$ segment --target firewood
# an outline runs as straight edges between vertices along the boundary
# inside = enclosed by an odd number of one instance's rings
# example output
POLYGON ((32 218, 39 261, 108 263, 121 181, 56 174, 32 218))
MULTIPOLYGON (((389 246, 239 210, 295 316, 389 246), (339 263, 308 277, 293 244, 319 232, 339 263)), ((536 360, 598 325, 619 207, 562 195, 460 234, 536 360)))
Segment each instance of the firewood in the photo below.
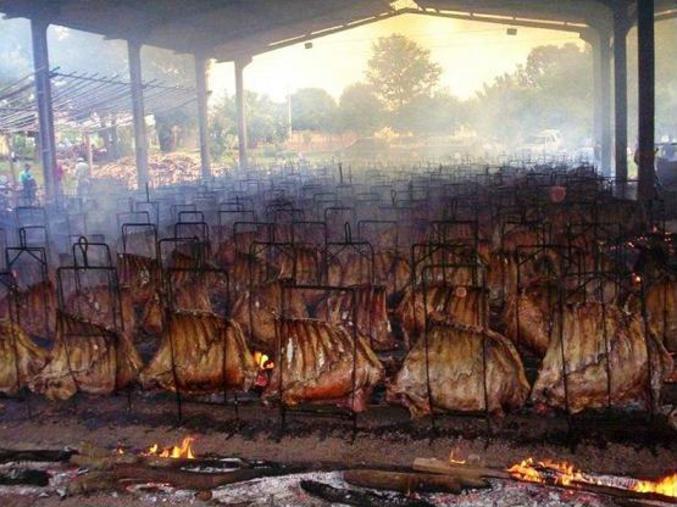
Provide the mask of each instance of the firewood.
POLYGON ((23 461, 44 462, 55 462, 68 461, 71 456, 76 452, 68 450, 24 450, 0 449, 0 463, 6 463, 23 461))
POLYGON ((344 478, 347 483, 355 486, 375 489, 396 491, 407 494, 414 492, 441 492, 459 494, 462 490, 461 484, 456 478, 448 476, 433 474, 411 473, 386 472, 378 470, 350 470, 344 472, 344 478))
POLYGON ((300 486, 304 491, 313 496, 332 503, 337 503, 362 507, 432 507, 432 504, 423 500, 411 500, 403 496, 399 498, 393 498, 378 494, 353 490, 336 488, 327 484, 315 481, 307 480, 302 480, 300 486))
POLYGON ((279 475, 288 473, 287 470, 272 468, 250 469, 242 469, 221 473, 211 473, 189 472, 166 468, 154 468, 136 464, 115 466, 110 472, 111 476, 119 481, 148 482, 167 483, 180 489, 201 490, 210 490, 220 486, 262 477, 279 475))
POLYGON ((105 456, 92 456, 81 454, 76 454, 71 456, 70 463, 77 466, 94 470, 107 470, 112 468, 117 465, 126 464, 131 464, 139 462, 140 458, 137 456, 130 454, 113 455, 109 454, 105 456))
POLYGON ((449 463, 435 458, 416 458, 413 464, 413 469, 417 471, 447 475, 472 481, 482 481, 486 478, 509 479, 513 477, 507 472, 503 470, 477 466, 460 464, 449 463))
POLYGON ((112 491, 118 489, 116 480, 110 473, 104 472, 92 472, 79 476, 70 481, 65 492, 67 496, 86 495, 101 491, 112 491))
POLYGON ((46 471, 38 470, 23 470, 13 469, 15 470, 3 471, 0 475, 0 485, 26 485, 44 487, 49 484, 49 475, 46 471))

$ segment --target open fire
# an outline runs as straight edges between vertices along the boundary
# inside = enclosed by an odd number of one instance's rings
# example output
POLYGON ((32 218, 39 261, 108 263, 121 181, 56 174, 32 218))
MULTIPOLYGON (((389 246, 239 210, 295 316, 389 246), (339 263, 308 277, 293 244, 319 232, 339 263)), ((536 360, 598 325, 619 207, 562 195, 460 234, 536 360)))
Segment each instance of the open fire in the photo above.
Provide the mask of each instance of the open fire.
POLYGON ((572 464, 564 462, 557 462, 550 460, 544 460, 536 462, 533 458, 528 458, 506 469, 511 476, 521 481, 564 486, 572 486, 593 485, 624 489, 641 493, 654 493, 677 498, 677 472, 657 481, 631 479, 621 482, 599 476, 594 476, 579 470, 572 464))
POLYGON ((163 458, 180 459, 187 459, 191 460, 195 458, 192 448, 192 444, 195 440, 195 438, 189 436, 184 438, 179 446, 173 446, 161 448, 157 443, 152 445, 144 455, 147 456, 151 456, 163 458))
POLYGON ((254 354, 254 359, 259 369, 264 370, 269 370, 274 368, 274 363, 267 354, 257 351, 254 354))

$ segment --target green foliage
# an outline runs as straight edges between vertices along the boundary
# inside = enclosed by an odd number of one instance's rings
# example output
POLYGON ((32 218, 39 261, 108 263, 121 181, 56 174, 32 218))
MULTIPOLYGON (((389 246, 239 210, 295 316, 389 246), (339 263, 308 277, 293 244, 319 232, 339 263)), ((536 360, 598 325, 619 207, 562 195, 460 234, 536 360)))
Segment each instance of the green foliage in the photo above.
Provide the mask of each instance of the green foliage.
POLYGON ((384 108, 371 86, 363 83, 356 83, 347 87, 343 92, 339 100, 338 113, 338 126, 341 131, 352 131, 362 135, 369 135, 380 128, 383 124, 385 120, 384 114, 385 114, 384 108))
POLYGON ((305 130, 330 132, 335 130, 337 113, 337 106, 335 101, 331 95, 325 90, 316 88, 307 88, 299 90, 291 96, 292 124, 294 130, 305 130))
MULTIPOLYGON (((260 143, 276 143, 286 139, 288 127, 287 120, 287 108, 285 103, 275 103, 267 95, 260 95, 253 92, 245 92, 245 106, 247 118, 248 147, 254 148, 260 143)), ((237 147, 237 111, 234 96, 226 96, 219 102, 213 105, 210 116, 210 148, 212 157, 218 160, 237 147)))
POLYGON ((545 46, 534 48, 529 55, 526 64, 517 68, 513 73, 500 76, 478 93, 472 104, 473 126, 485 135, 509 142, 519 142, 521 137, 548 128, 557 128, 567 133, 575 142, 592 135, 592 88, 592 56, 588 47, 584 49, 570 43, 561 47, 545 46))
POLYGON ((380 37, 372 47, 373 56, 369 59, 366 76, 367 81, 373 88, 376 94, 389 111, 395 111, 407 104, 418 99, 423 96, 430 96, 438 83, 442 70, 439 65, 431 61, 429 51, 419 46, 415 42, 400 34, 393 34, 387 37, 380 37))
POLYGON ((438 92, 431 96, 422 95, 404 105, 392 114, 391 126, 399 131, 412 132, 418 134, 446 134, 453 133, 461 123, 464 115, 463 106, 460 100, 445 92, 438 92))

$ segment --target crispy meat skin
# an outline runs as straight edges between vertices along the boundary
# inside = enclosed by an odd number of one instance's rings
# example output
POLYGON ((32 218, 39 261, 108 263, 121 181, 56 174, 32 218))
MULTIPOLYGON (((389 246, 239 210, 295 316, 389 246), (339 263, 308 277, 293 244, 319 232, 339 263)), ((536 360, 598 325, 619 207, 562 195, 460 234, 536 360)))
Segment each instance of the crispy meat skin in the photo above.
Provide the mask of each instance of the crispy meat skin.
MULTIPOLYGON (((355 287, 356 292, 355 296, 356 300, 358 331, 375 350, 392 350, 396 345, 386 310, 386 287, 364 285, 355 287)), ((334 292, 326 295, 319 305, 316 311, 316 317, 336 325, 343 325, 349 329, 353 324, 352 296, 350 292, 344 292, 338 293, 334 292)))
MULTIPOLYGON (((663 380, 669 376, 672 370, 672 361, 666 350, 653 334, 645 335, 642 321, 638 316, 625 313, 616 306, 608 305, 603 309, 600 303, 587 303, 566 306, 562 334, 564 342, 564 355, 567 367, 567 380, 569 407, 573 414, 585 409, 606 407, 608 402, 607 357, 609 361, 611 389, 611 405, 620 408, 648 408, 650 399, 657 403, 663 380), (609 353, 605 349, 604 328, 605 324, 609 353), (649 360, 652 371, 651 386, 649 389, 649 360)), ((531 395, 532 402, 558 408, 566 408, 561 348, 559 333, 553 334, 531 395)))
POLYGON ((48 355, 48 351, 34 344, 26 332, 18 326, 11 323, 7 320, 0 320, 0 393, 7 395, 16 395, 18 385, 25 386, 45 365, 48 355), (18 360, 18 380, 17 377, 17 358, 18 360))
MULTIPOLYGON (((57 305, 55 289, 52 283, 48 281, 36 284, 18 292, 19 322, 21 326, 27 333, 44 338, 53 338, 56 330, 56 326, 55 317, 57 305)), ((9 300, 6 296, 0 303, 0 314, 1 318, 9 318, 9 313, 8 304, 9 300)))
POLYGON ((160 388, 172 391, 177 390, 172 365, 172 349, 176 368, 176 376, 180 392, 196 394, 218 392, 228 389, 248 390, 254 382, 257 372, 257 366, 245 342, 240 326, 235 322, 207 312, 198 312, 176 311, 171 314, 168 329, 164 332, 162 342, 158 351, 140 376, 141 384, 147 388, 160 388))
POLYGON ((484 298, 480 289, 469 287, 457 287, 441 284, 434 284, 426 287, 425 299, 422 286, 415 290, 407 289, 403 298, 395 309, 394 315, 401 325, 405 336, 405 341, 411 345, 422 335, 425 324, 425 314, 427 313, 430 320, 452 321, 467 325, 481 326, 484 298), (427 312, 424 308, 427 301, 427 312))
MULTIPOLYGON (((274 351, 276 346, 275 319, 280 315, 282 300, 282 281, 274 281, 256 288, 251 293, 247 291, 235 300, 232 312, 232 317, 242 327, 250 345, 270 354, 274 351), (251 326, 250 323, 250 302, 251 304, 251 326)), ((303 318, 308 316, 305 302, 299 291, 290 290, 285 292, 287 300, 285 305, 288 317, 303 318)))
POLYGON ((128 385, 135 379, 142 364, 139 354, 126 334, 116 334, 98 325, 89 323, 72 316, 60 314, 58 330, 55 346, 50 352, 48 361, 44 368, 30 381, 29 386, 34 392, 40 393, 53 400, 63 400, 69 398, 79 391, 92 394, 109 394, 128 385))
POLYGON ((271 380, 264 393, 264 399, 278 398, 281 381, 282 401, 288 405, 296 405, 304 402, 311 403, 334 403, 341 406, 345 406, 356 412, 364 411, 374 386, 382 380, 384 375, 383 367, 365 340, 359 336, 355 342, 353 336, 340 326, 333 326, 325 322, 313 319, 284 319, 277 322, 279 335, 281 340, 281 352, 272 356, 276 363, 271 380), (353 367, 355 363, 355 382, 353 391, 353 367))
MULTIPOLYGON (((432 404, 435 410, 448 411, 480 411, 485 409, 482 341, 486 339, 487 377, 487 396, 489 412, 500 415, 503 411, 522 407, 528 396, 529 387, 519 355, 511 342, 499 334, 479 328, 457 324, 441 324, 433 327, 428 337, 428 358, 432 404)), ((429 414, 431 410, 427 391, 425 341, 421 338, 409 352, 401 369, 387 388, 387 401, 405 404, 413 417, 429 414)))

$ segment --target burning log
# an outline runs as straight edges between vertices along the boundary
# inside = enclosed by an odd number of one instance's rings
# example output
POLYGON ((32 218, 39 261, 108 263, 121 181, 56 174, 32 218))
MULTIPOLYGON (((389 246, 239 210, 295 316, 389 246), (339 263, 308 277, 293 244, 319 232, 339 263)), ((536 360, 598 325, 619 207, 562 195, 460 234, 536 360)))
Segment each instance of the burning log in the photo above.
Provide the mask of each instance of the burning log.
POLYGON ((46 471, 40 470, 33 470, 27 469, 23 470, 17 469, 11 469, 8 471, 0 473, 0 485, 5 486, 26 485, 44 487, 49 484, 49 475, 46 471))
POLYGON ((390 472, 377 470, 349 470, 344 473, 344 480, 351 485, 365 488, 396 491, 406 494, 414 492, 440 492, 457 494, 461 492, 464 485, 455 477, 435 474, 390 472))
POLYGON ((303 480, 300 484, 302 489, 309 494, 316 497, 329 502, 362 507, 432 507, 431 503, 421 500, 411 500, 405 497, 393 498, 373 493, 344 489, 340 489, 320 482, 308 480, 303 480))
POLYGON ((554 462, 546 460, 536 463, 530 458, 505 470, 487 467, 472 466, 460 463, 447 463, 437 459, 416 458, 412 468, 418 471, 479 479, 491 478, 505 480, 512 480, 581 491, 624 499, 648 500, 659 501, 671 504, 677 504, 677 473, 658 481, 646 481, 593 475, 578 471, 571 464, 554 462))
POLYGON ((27 461, 30 462, 64 462, 69 460, 76 452, 69 450, 43 450, 45 449, 29 450, 0 449, 0 463, 7 463, 27 461))

